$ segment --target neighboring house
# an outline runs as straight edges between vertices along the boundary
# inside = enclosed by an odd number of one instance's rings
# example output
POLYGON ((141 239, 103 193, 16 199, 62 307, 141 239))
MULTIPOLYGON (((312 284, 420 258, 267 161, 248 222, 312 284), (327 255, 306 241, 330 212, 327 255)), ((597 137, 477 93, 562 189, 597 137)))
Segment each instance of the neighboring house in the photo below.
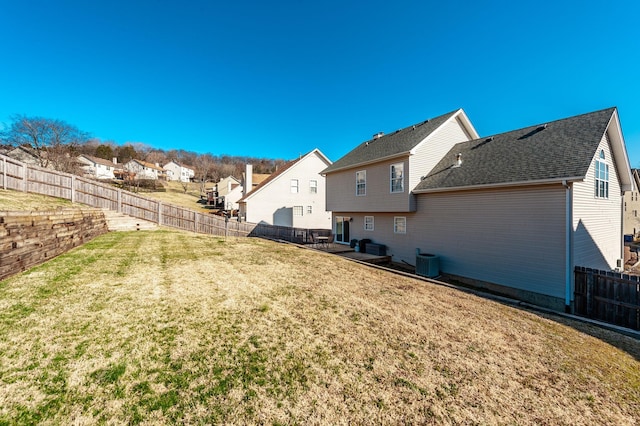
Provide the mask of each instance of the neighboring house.
POLYGON ((195 172, 193 168, 173 160, 163 166, 163 168, 166 172, 167 180, 176 181, 187 182, 191 182, 195 176, 195 172))
POLYGON ((165 174, 163 169, 157 163, 155 164, 150 163, 140 160, 133 159, 128 162, 124 164, 124 169, 129 172, 135 173, 136 178, 141 179, 152 179, 150 180, 164 179, 166 175, 165 174))
POLYGON ((219 197, 224 197, 224 205, 226 210, 236 210, 239 208, 238 201, 242 198, 243 194, 243 189, 240 181, 232 176, 227 177, 222 179, 216 184, 217 191, 219 197))
POLYGON ((114 173, 117 169, 123 169, 115 163, 118 161, 114 157, 114 162, 100 158, 83 154, 78 157, 78 161, 81 165, 81 167, 86 176, 98 179, 114 179, 115 177, 114 173))
MULTIPOLYGON (((6 156, 22 162, 26 164, 33 165, 41 166, 41 162, 36 150, 28 146, 20 146, 16 147, 13 147, 7 150, 4 154, 6 156)), ((42 152, 43 156, 47 153, 42 152)))
POLYGON ((623 256, 622 229, 622 194, 633 189, 631 172, 616 108, 608 109, 483 138, 471 138, 458 132, 447 132, 455 116, 464 117, 460 111, 427 122, 435 125, 426 138, 422 135, 413 136, 419 125, 364 143, 326 169, 328 209, 333 211, 336 236, 347 229, 350 238, 368 238, 387 247, 387 253, 396 261, 416 265, 416 251, 438 255, 440 271, 462 281, 556 309, 570 309, 574 298, 574 266, 581 266, 609 270, 620 267, 623 256), (390 146, 381 150, 377 159, 369 157, 351 163, 343 161, 372 146, 390 146), (396 140, 402 136, 421 141, 409 150, 396 140), (446 148, 437 154, 424 155, 427 149, 446 148))
POLYGON ((326 211, 325 178, 319 173, 332 163, 317 148, 302 157, 284 165, 257 186, 253 187, 252 167, 248 165, 245 174, 245 188, 253 188, 238 201, 240 218, 248 222, 301 228, 326 229, 331 228, 331 213, 326 211))
POLYGON ((638 169, 632 169, 633 176, 634 180, 635 190, 631 191, 625 192, 624 197, 624 218, 623 222, 624 224, 623 233, 626 235, 631 235, 637 238, 640 233, 640 198, 639 193, 640 189, 640 178, 638 169))

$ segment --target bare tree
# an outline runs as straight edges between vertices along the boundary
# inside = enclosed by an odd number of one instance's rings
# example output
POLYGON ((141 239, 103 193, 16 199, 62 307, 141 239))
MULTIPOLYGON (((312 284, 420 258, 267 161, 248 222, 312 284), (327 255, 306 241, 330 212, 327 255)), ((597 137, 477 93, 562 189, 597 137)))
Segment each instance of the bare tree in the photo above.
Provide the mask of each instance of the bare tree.
POLYGON ((58 170, 72 172, 76 170, 75 159, 75 147, 88 141, 88 134, 79 130, 78 128, 63 121, 39 117, 29 117, 22 115, 15 115, 11 117, 13 122, 9 128, 1 133, 0 136, 5 142, 15 146, 28 146, 34 150, 38 159, 40 166, 45 167, 51 166, 58 170))
POLYGON ((219 177, 219 173, 216 166, 217 166, 215 158, 210 154, 203 154, 195 158, 195 180, 200 183, 200 192, 204 193, 206 189, 206 182, 212 180, 217 181, 219 177))

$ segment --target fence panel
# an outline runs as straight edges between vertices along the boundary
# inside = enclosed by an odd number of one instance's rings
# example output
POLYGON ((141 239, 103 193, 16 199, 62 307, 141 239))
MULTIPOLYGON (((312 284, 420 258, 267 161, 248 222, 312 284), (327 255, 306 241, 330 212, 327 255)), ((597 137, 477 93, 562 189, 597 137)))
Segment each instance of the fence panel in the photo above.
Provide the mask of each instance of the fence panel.
POLYGON ((603 271, 581 267, 575 267, 575 290, 574 297, 575 314, 633 329, 640 330, 640 277, 627 275, 609 271, 603 271))
POLYGON ((100 208, 108 209, 116 211, 118 210, 118 205, 117 201, 118 197, 118 189, 111 186, 92 181, 88 179, 78 177, 75 180, 75 201, 81 203, 100 208))

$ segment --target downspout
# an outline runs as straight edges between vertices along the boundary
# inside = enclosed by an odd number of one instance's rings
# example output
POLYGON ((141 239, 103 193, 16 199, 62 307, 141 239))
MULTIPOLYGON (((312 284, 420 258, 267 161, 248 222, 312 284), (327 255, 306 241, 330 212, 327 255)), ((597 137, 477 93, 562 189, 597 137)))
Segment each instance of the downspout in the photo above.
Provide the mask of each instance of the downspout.
POLYGON ((562 183, 565 189, 565 268, 565 312, 571 313, 571 303, 572 293, 571 295, 573 270, 572 259, 572 228, 573 224, 572 221, 573 217, 572 212, 572 185, 565 180, 562 183))

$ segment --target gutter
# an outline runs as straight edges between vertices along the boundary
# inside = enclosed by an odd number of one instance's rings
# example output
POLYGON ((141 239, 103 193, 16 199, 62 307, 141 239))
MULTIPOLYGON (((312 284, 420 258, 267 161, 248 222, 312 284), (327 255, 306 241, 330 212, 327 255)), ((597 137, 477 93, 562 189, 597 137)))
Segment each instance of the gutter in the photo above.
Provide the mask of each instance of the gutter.
POLYGON ((546 179, 531 181, 503 182, 487 184, 482 184, 453 187, 443 187, 418 190, 414 189, 412 192, 415 194, 446 192, 485 189, 489 189, 510 187, 533 186, 551 184, 561 184, 565 185, 569 182, 576 182, 584 181, 585 176, 578 176, 576 177, 557 178, 551 179, 546 179))
POLYGON ((565 188, 565 313, 571 313, 572 288, 573 268, 572 250, 573 246, 572 235, 573 237, 572 226, 573 222, 572 205, 572 185, 564 179, 562 183, 565 188))

